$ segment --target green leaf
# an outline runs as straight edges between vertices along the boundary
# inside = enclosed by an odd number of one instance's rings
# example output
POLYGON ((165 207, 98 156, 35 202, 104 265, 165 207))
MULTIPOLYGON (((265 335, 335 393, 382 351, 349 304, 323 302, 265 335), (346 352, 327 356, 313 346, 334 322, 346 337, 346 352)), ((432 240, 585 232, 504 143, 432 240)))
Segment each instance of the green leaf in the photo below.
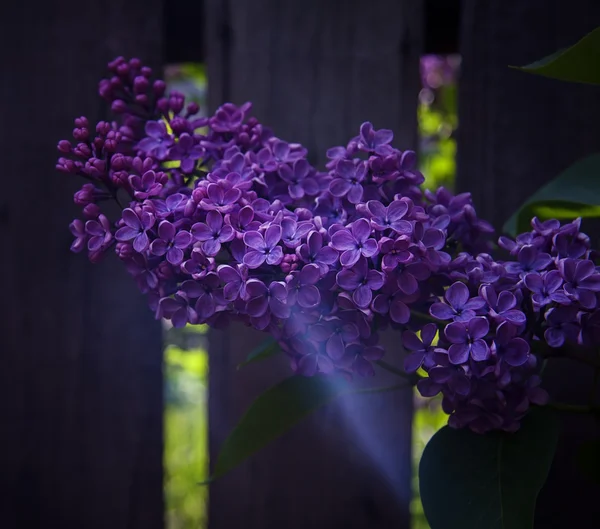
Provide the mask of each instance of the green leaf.
POLYGON ((504 224, 504 231, 514 236, 519 233, 530 230, 530 220, 534 215, 543 220, 554 218, 561 220, 571 220, 578 217, 600 217, 600 154, 594 154, 577 162, 532 195, 510 219, 504 224))
POLYGON ((600 28, 596 28, 571 47, 558 51, 547 57, 523 67, 513 67, 523 71, 561 80, 573 82, 600 85, 600 28))
POLYGON ((582 474, 595 484, 600 484, 600 439, 587 440, 579 446, 576 458, 578 468, 582 474))
POLYGON ((237 365, 238 370, 247 365, 251 363, 257 362, 278 354, 280 352, 280 348, 276 340, 272 336, 264 341, 249 353, 247 357, 244 361, 237 365))
POLYGON ((271 388, 257 398, 223 444, 214 467, 211 481, 225 474, 292 427, 307 415, 341 395, 349 391, 350 387, 347 381, 339 377, 318 375, 313 377, 293 376, 271 388))
POLYGON ((520 430, 515 433, 476 434, 466 429, 455 430, 446 426, 436 433, 425 448, 419 468, 419 480, 423 508, 431 529, 531 529, 533 525, 535 505, 538 494, 546 480, 554 455, 558 434, 557 420, 550 409, 533 409, 524 420, 520 430))

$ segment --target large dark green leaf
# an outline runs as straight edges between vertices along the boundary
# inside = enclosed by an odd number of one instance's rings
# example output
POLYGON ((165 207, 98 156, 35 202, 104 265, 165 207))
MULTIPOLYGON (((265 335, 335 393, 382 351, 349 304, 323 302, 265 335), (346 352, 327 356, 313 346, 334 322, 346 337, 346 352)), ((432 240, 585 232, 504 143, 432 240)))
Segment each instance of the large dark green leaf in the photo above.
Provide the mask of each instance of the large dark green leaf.
POLYGON ((277 354, 281 351, 278 343, 273 337, 269 337, 250 352, 244 361, 237 365, 238 370, 251 363, 261 361, 277 354))
POLYGON ((313 377, 293 376, 271 388, 257 398, 223 444, 213 470, 211 481, 223 475, 288 430, 307 415, 349 390, 350 386, 344 378, 318 375, 313 377))
POLYGON ((420 464, 419 475, 421 497, 425 514, 432 529, 531 529, 533 525, 535 504, 539 492, 545 481, 553 459, 558 435, 557 421, 551 410, 535 409, 525 419, 520 430, 514 434, 498 433, 479 435, 466 429, 456 430, 446 426, 436 433, 425 448, 420 464))
POLYGON ((551 218, 556 218, 560 220, 571 220, 577 217, 600 217, 600 154, 594 154, 577 162, 536 192, 525 203, 504 225, 504 230, 509 234, 513 235, 530 230, 530 221, 533 216, 537 216, 543 220, 551 218))
POLYGON ((524 71, 548 77, 566 81, 600 85, 600 28, 597 28, 572 46, 566 49, 558 51, 547 57, 526 66, 517 68, 524 71))

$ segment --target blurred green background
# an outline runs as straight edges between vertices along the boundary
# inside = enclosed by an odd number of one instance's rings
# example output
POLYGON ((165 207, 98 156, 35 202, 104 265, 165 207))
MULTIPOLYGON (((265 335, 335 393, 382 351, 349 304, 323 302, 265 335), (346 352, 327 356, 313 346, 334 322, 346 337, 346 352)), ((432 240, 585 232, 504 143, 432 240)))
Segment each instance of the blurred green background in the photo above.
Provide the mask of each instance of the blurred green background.
MULTIPOLYGON (((165 495, 168 529, 201 529, 206 527, 207 488, 197 484, 208 476, 207 398, 208 362, 205 326, 189 326, 183 329, 174 329, 165 323, 165 435, 164 463, 165 469, 165 495)), ((452 188, 454 183, 457 117, 457 81, 460 65, 459 56, 423 56, 421 63, 422 88, 419 95, 418 116, 420 137, 419 152, 420 167, 426 178, 425 187, 433 189, 441 185, 452 188)), ((413 529, 428 529, 418 493, 418 463, 425 445, 434 433, 445 424, 446 418, 440 408, 439 399, 423 399, 415 393, 415 411, 413 427, 413 462, 414 466, 413 499, 411 506, 413 529)), ((205 109, 206 95, 206 78, 203 66, 194 64, 168 65, 164 72, 170 89, 178 90, 205 109)))

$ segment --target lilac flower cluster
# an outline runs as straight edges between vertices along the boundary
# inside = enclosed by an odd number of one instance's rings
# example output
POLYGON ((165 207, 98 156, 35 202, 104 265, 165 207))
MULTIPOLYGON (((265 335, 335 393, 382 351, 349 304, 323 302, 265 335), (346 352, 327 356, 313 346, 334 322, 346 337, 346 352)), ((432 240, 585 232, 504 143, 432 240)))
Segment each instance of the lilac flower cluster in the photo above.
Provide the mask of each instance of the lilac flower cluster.
POLYGON ((310 166, 303 146, 281 140, 250 115, 250 103, 238 107, 227 102, 208 118, 195 118, 198 108, 175 92, 167 94, 163 81, 151 81, 151 71, 137 60, 117 59, 108 65, 113 77, 100 82, 100 92, 120 119, 97 124, 94 134, 86 117, 75 120, 74 142, 60 141, 58 170, 85 178, 86 184, 74 195, 84 214, 71 224, 74 252, 86 251, 94 262, 113 249, 149 300, 157 318, 168 318, 175 327, 204 323, 220 328, 235 320, 275 336, 298 374, 335 373, 364 376, 374 375, 373 364, 384 356, 378 333, 388 327, 404 331, 403 344, 411 353, 405 361, 408 373, 422 368, 429 375, 418 383, 424 396, 442 392, 451 424, 476 430, 515 429, 531 403, 540 404, 547 398, 539 386, 537 357, 530 352, 531 340, 544 340, 553 347, 568 341, 590 342, 595 335, 598 274, 589 258, 589 241, 578 232, 579 224, 534 223, 534 231, 515 240, 501 239, 499 243, 515 257, 511 262, 495 262, 490 255, 492 226, 477 217, 469 194, 454 195, 444 188, 424 193, 414 152, 392 148, 392 131, 375 129, 367 122, 346 146, 330 148, 325 172, 310 166), (121 216, 112 222, 100 206, 110 199, 121 205, 121 216), (419 329, 424 314, 432 322, 419 329))
POLYGON ((514 240, 500 236, 499 246, 510 254, 511 261, 494 261, 489 254, 459 253, 448 267, 447 277, 454 281, 445 291, 443 298, 429 305, 429 313, 435 322, 422 327, 420 339, 414 332, 405 331, 403 337, 404 346, 412 352, 405 360, 406 371, 413 372, 422 366, 429 376, 419 381, 418 388, 425 397, 443 392, 443 409, 451 414, 450 424, 457 427, 467 426, 478 432, 500 429, 514 432, 531 404, 545 405, 549 396, 540 388, 539 359, 531 350, 539 344, 556 349, 565 345, 598 345, 598 324, 600 313, 600 274, 592 258, 589 238, 580 231, 580 219, 562 226, 557 220, 541 222, 534 217, 531 231, 520 235, 514 240))

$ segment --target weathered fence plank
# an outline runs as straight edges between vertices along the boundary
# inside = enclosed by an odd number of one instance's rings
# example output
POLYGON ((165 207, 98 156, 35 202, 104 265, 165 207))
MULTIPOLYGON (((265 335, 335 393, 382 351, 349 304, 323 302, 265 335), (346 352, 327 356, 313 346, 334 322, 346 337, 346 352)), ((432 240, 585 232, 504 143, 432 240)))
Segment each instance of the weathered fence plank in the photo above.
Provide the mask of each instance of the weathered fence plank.
MULTIPOLYGON (((256 115, 282 138, 303 143, 309 149, 314 163, 324 165, 326 147, 342 144, 357 133, 360 123, 370 119, 377 128, 390 128, 397 132, 394 144, 402 148, 416 148, 416 105, 419 88, 418 66, 422 47, 422 2, 376 0, 367 6, 355 1, 332 1, 310 0, 303 2, 258 0, 254 2, 212 0, 207 3, 206 42, 210 106, 214 108, 227 100, 237 103, 252 100, 256 115)), ((408 527, 411 473, 411 391, 346 399, 316 414, 231 474, 211 485, 209 521, 211 529, 238 527, 262 529, 297 528, 334 529, 408 527)), ((226 435, 256 394, 290 373, 284 357, 235 372, 235 365, 263 337, 245 328, 212 333, 210 351, 210 450, 213 458, 226 435)), ((390 354, 392 360, 396 337, 391 338, 390 354)), ((377 380, 383 385, 390 380, 383 376, 377 380)))
POLYGON ((43 3, 11 2, 3 7, 0 25, 2 83, 0 87, 0 149, 3 161, 2 191, 0 195, 0 238, 4 247, 0 261, 0 350, 2 354, 0 401, 2 407, 0 525, 4 529, 52 528, 71 529, 160 529, 163 525, 162 474, 162 381, 160 328, 119 261, 112 255, 101 265, 88 265, 84 256, 71 254, 68 224, 76 212, 71 196, 81 183, 54 172, 56 141, 69 136, 74 116, 86 115, 93 121, 106 116, 106 107, 96 95, 97 82, 104 73, 104 64, 117 55, 136 54, 155 66, 160 66, 162 47, 162 4, 160 0, 100 1, 51 0, 43 3))
MULTIPOLYGON (((600 3, 593 0, 562 0, 551 2, 543 0, 499 0, 489 1, 465 0, 463 4, 461 41, 462 75, 459 86, 458 187, 463 191, 471 191, 481 216, 490 220, 498 228, 527 196, 582 156, 599 151, 598 135, 595 131, 600 118, 600 93, 597 88, 564 83, 525 74, 508 68, 509 64, 527 64, 573 43, 600 23, 600 3)), ((600 518, 599 488, 587 482, 574 468, 574 453, 579 442, 600 432, 592 419, 573 417, 563 419, 563 430, 558 453, 549 482, 541 494, 536 529, 572 527, 596 529, 600 518)), ((551 392, 560 401, 587 402, 592 376, 568 365, 553 365, 546 372, 551 392)))

